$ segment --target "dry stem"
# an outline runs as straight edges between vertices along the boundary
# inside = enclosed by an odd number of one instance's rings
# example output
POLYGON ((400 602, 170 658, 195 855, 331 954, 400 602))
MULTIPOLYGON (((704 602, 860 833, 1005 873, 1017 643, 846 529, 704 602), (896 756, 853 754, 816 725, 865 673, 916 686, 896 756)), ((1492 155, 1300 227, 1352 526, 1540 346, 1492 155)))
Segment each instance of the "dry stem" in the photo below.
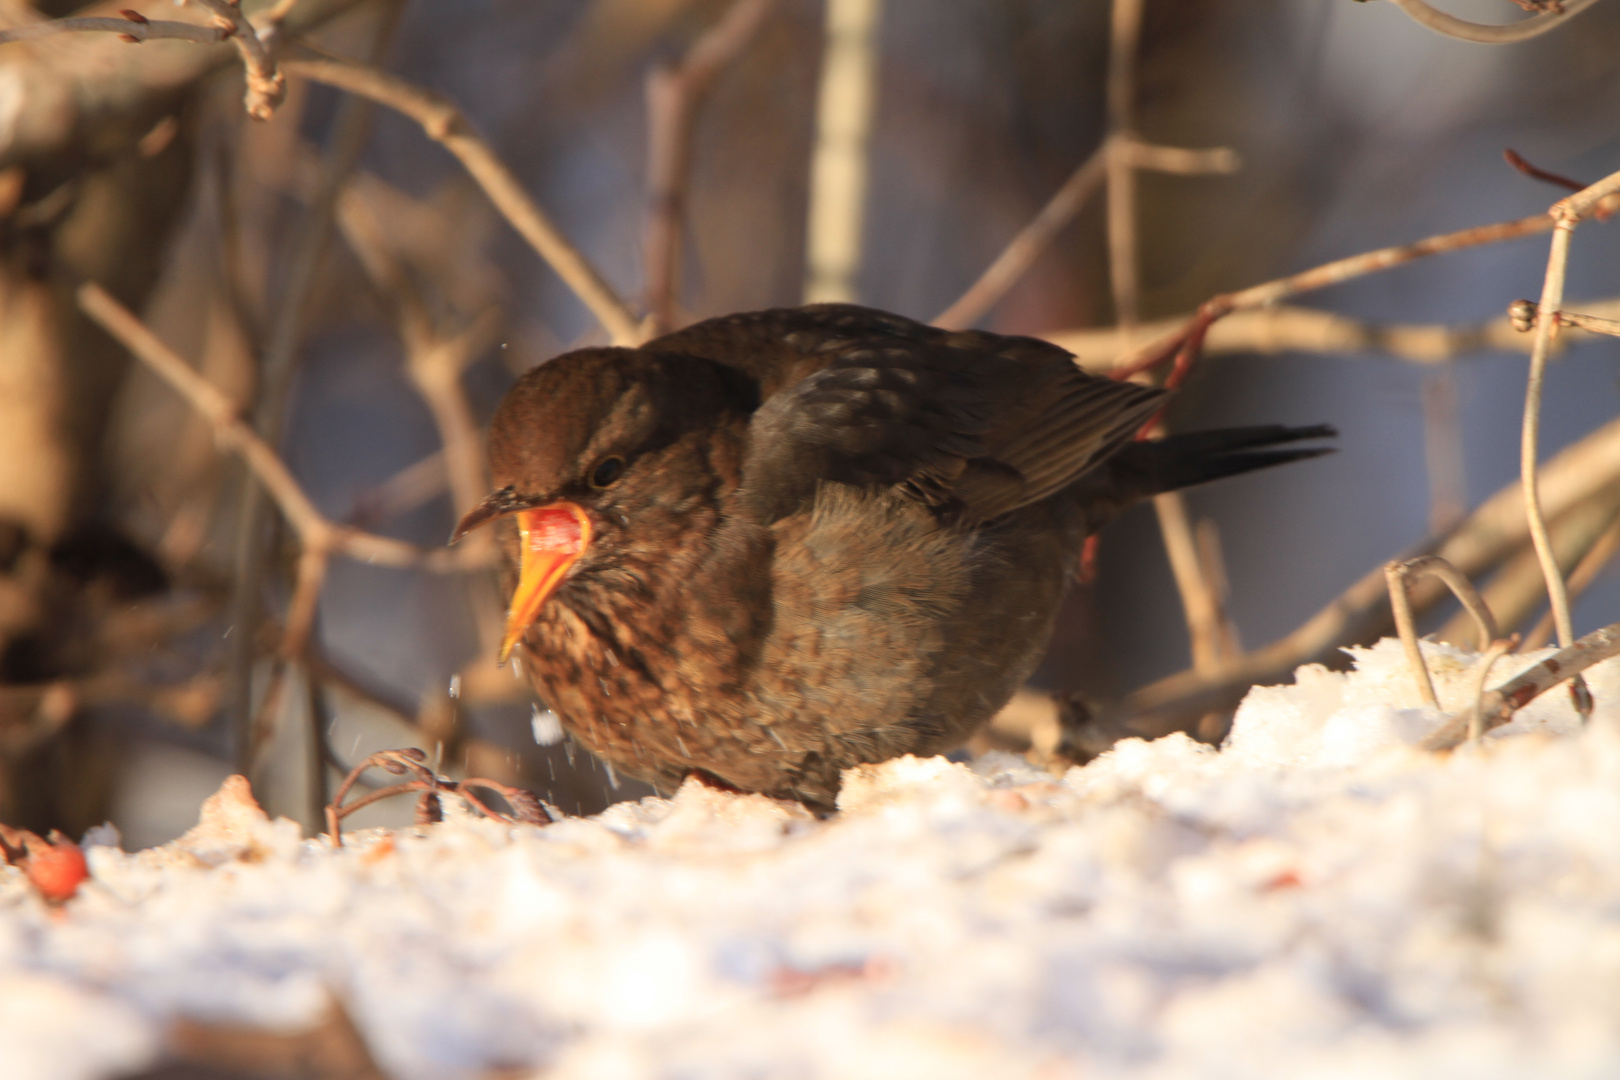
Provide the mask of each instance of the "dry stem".
POLYGON ((484 816, 509 824, 550 824, 555 818, 533 794, 487 778, 467 778, 458 782, 438 776, 425 765, 426 755, 416 748, 378 752, 369 756, 350 771, 325 809, 328 837, 334 847, 343 847, 341 825, 342 819, 365 806, 397 794, 414 791, 423 792, 418 814, 419 824, 438 820, 438 797, 441 792, 458 795, 484 816), (395 775, 411 775, 413 779, 373 791, 346 805, 344 801, 363 773, 373 767, 395 775), (496 791, 507 803, 511 813, 497 812, 473 792, 473 787, 496 791))
POLYGON ((1450 562, 1437 556, 1421 556, 1413 559, 1390 561, 1384 570, 1396 628, 1425 705, 1438 710, 1440 706, 1419 644, 1408 586, 1409 580, 1422 576, 1434 576, 1446 584, 1476 622, 1480 637, 1480 650, 1485 651, 1497 637, 1497 624, 1490 610, 1470 580, 1450 562))
MULTIPOLYGON (((1568 578, 1567 587, 1572 599, 1579 597, 1593 582, 1620 550, 1620 517, 1616 517, 1606 530, 1602 533, 1581 558, 1568 578)), ((1550 607, 1525 637, 1525 649, 1541 648, 1553 631, 1553 614, 1550 607)))
POLYGON ((677 301, 679 255, 689 173, 695 113, 717 75, 748 46, 776 0, 736 0, 724 15, 696 41, 679 65, 655 68, 647 77, 648 133, 648 208, 644 243, 649 334, 656 335, 673 328, 677 301))
POLYGON ((185 398, 211 424, 220 443, 240 454, 269 492, 306 549, 338 553, 372 564, 446 571, 471 569, 481 565, 481 561, 449 549, 424 550, 409 543, 333 524, 320 513, 273 450, 239 417, 237 407, 155 336, 147 327, 96 283, 87 283, 78 290, 79 307, 185 398))
POLYGON ((1528 40, 1550 31, 1591 5, 1596 0, 1565 0, 1560 11, 1548 11, 1508 25, 1496 25, 1476 23, 1461 19, 1435 9, 1424 0, 1392 0, 1398 7, 1417 23, 1446 36, 1483 44, 1510 44, 1528 40))
MULTIPOLYGON (((1543 693, 1566 680, 1579 677, 1585 669, 1614 655, 1620 655, 1620 623, 1615 623, 1589 634, 1485 694, 1479 708, 1479 732, 1485 731, 1509 722, 1515 712, 1543 693)), ((1455 747, 1470 733, 1471 717, 1454 717, 1420 744, 1428 750, 1446 750, 1455 747)))
POLYGON ((246 80, 244 104, 249 115, 258 120, 268 120, 285 97, 285 80, 255 28, 243 12, 239 0, 190 0, 211 11, 215 25, 226 31, 242 57, 246 80))
MULTIPOLYGON (((1389 627, 1390 614, 1384 570, 1380 567, 1366 575, 1290 634, 1244 656, 1215 677, 1189 669, 1134 691, 1097 727, 1101 739, 1128 736, 1156 737, 1168 733, 1213 710, 1232 708, 1251 685, 1285 680, 1301 663, 1331 661, 1342 645, 1373 639, 1389 627)), ((1528 541, 1521 486, 1516 482, 1501 489, 1477 509, 1433 551, 1468 575, 1479 574, 1528 541)), ((1564 450, 1544 467, 1541 483, 1544 505, 1554 515, 1620 483, 1620 420, 1616 420, 1564 450)), ((1418 587, 1413 606, 1420 611, 1437 597, 1440 590, 1418 587)))
POLYGON ((112 32, 133 43, 155 40, 179 40, 205 44, 214 44, 224 41, 230 34, 229 30, 216 26, 204 26, 192 23, 166 20, 132 19, 126 16, 122 18, 100 17, 80 17, 43 21, 23 26, 0 29, 0 43, 33 40, 68 32, 112 32))
POLYGON ((867 148, 874 102, 881 0, 829 0, 826 7, 826 40, 817 105, 817 132, 811 167, 805 298, 806 303, 856 300, 855 281, 860 262, 867 166, 867 148))
POLYGON ((514 229, 538 252, 606 328, 615 344, 636 345, 645 337, 639 320, 578 249, 571 244, 454 104, 433 92, 421 89, 382 71, 362 65, 326 59, 285 60, 281 68, 290 73, 361 95, 395 110, 417 122, 427 136, 454 154, 514 229))
MULTIPOLYGON (((1548 212, 1554 224, 1542 294, 1537 310, 1535 338, 1531 356, 1521 440, 1521 476, 1531 537, 1543 571, 1560 645, 1568 649, 1574 638, 1568 593, 1552 547, 1539 494, 1537 468, 1541 399, 1546 365, 1552 340, 1558 326, 1557 315, 1562 305, 1568 255, 1575 226, 1609 194, 1620 189, 1620 171, 1556 203, 1548 212)), ((1581 715, 1590 715, 1592 704, 1584 680, 1577 675, 1571 683, 1571 691, 1581 715)))

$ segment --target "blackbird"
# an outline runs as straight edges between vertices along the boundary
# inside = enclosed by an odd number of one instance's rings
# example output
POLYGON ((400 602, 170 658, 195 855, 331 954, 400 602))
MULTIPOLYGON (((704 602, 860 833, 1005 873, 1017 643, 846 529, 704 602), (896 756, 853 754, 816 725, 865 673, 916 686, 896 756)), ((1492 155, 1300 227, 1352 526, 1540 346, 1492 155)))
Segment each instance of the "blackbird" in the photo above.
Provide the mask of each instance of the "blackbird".
POLYGON ((1040 661, 1084 540, 1135 499, 1327 451, 1283 444, 1335 434, 1329 427, 1253 426, 1133 442, 1132 435, 1165 403, 1166 391, 1084 374, 1065 350, 1032 338, 943 330, 870 308, 829 304, 716 317, 632 348, 588 348, 563 355, 523 375, 495 411, 488 447, 495 492, 460 521, 452 540, 494 520, 514 585, 501 660, 516 649, 525 673, 571 735, 616 768, 667 791, 691 774, 732 788, 832 807, 844 768, 909 753, 928 756, 956 748, 1011 697, 1040 661))

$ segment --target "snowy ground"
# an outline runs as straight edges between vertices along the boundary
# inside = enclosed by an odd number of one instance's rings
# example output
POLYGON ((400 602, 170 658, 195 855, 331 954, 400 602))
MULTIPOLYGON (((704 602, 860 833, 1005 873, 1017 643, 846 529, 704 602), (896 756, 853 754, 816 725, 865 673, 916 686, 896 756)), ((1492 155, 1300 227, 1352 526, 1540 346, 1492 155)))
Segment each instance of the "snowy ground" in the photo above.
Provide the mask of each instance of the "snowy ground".
MULTIPOLYGON (((157 1061, 177 1019, 299 1030, 341 1001, 386 1073, 401 1080, 440 1080, 518 1066, 559 1078, 1228 1077, 1612 1077, 1620 1075, 1620 662, 1591 672, 1600 713, 1583 732, 1557 689, 1477 747, 1439 758, 1410 748, 1439 718, 1420 710, 1396 643, 1384 641, 1349 676, 1302 668, 1297 685, 1252 691, 1222 753, 1181 738, 1129 743, 1058 780, 1001 754, 968 766, 908 758, 850 773, 838 816, 818 823, 796 807, 689 786, 677 794, 542 828, 510 828, 460 815, 429 829, 361 834, 337 852, 224 792, 186 838, 132 855, 87 840, 93 879, 61 910, 46 909, 17 871, 0 868, 0 1075, 7 1080, 101 1080, 157 1061)), ((1461 705, 1471 655, 1432 646, 1443 704, 1461 705)), ((1494 684, 1529 661, 1501 661, 1494 684)))

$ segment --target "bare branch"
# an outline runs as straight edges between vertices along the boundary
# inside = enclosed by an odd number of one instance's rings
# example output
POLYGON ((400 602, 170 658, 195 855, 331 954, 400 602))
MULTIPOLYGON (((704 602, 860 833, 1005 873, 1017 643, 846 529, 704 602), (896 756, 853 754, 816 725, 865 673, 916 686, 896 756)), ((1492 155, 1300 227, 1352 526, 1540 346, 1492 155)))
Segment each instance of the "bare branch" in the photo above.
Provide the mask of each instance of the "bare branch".
POLYGON ((0 44, 17 41, 28 41, 71 32, 112 32, 133 44, 153 40, 178 40, 213 45, 225 40, 232 31, 216 26, 204 26, 187 22, 125 17, 121 18, 101 17, 80 17, 43 21, 23 26, 0 29, 0 44))
POLYGON ((773 7, 776 0, 736 0, 724 15, 696 41, 679 65, 655 68, 647 78, 648 130, 648 205, 645 238, 646 291, 650 334, 664 333, 673 327, 676 301, 679 255, 690 164, 694 115, 716 76, 746 48, 773 7))
POLYGON ((285 97, 285 79, 253 25, 242 11, 239 0, 189 0, 204 7, 213 14, 215 24, 231 38, 242 58, 246 78, 245 107, 250 116, 259 120, 268 120, 285 97))
POLYGON ((454 154, 511 225, 544 258, 606 328, 615 344, 635 345, 645 338, 640 322, 585 257, 564 236, 455 105, 440 96, 369 66, 324 59, 283 60, 284 71, 369 98, 417 121, 427 136, 454 154))
MULTIPOLYGON (((1484 598, 1505 630, 1521 626, 1538 610, 1545 610, 1549 621, 1551 616, 1544 579, 1539 559, 1532 545, 1527 545, 1502 564, 1483 591, 1484 598)), ((1566 573, 1577 567, 1620 515, 1620 489, 1612 491, 1600 491, 1549 519, 1552 542, 1560 566, 1566 573)), ((1435 634, 1439 639, 1455 643, 1472 642, 1475 634, 1466 613, 1457 613, 1435 634)), ((1546 644, 1545 638, 1537 639, 1538 646, 1546 644)), ((1573 598, 1576 589, 1572 583, 1569 587, 1573 598)))
POLYGON ((1560 310, 1554 313, 1554 317, 1558 323, 1576 326, 1595 334, 1620 337, 1620 321, 1564 310, 1560 310))
MULTIPOLYGON (((1548 534, 1539 493, 1537 467, 1542 389, 1551 342, 1558 325, 1557 315, 1562 305, 1568 256, 1574 230, 1584 215, 1595 209, 1606 195, 1620 190, 1620 171, 1556 203, 1548 213, 1555 220, 1542 296, 1538 305, 1534 342, 1531 356, 1521 439, 1521 474, 1531 538, 1542 567, 1559 642, 1566 649, 1573 643, 1574 635, 1568 592, 1548 534)), ((1584 681, 1578 674, 1570 685, 1581 715, 1589 715, 1593 705, 1584 681)))
POLYGON ((1121 140, 1115 151, 1133 168, 1180 175, 1235 174, 1241 167, 1241 159, 1237 152, 1227 147, 1196 149, 1161 146, 1144 142, 1134 138, 1121 140))
POLYGON ((1468 720, 1468 738, 1477 743, 1484 733, 1485 688, 1496 662, 1518 646, 1518 635, 1512 636, 1492 642, 1484 651, 1476 668, 1473 701, 1468 720))
MULTIPOLYGON (((1383 568, 1379 567, 1366 575, 1290 634, 1249 653, 1214 677, 1190 669, 1162 679, 1129 695, 1098 726, 1108 737, 1123 735, 1154 737, 1174 731, 1212 710, 1233 708, 1251 685, 1285 681, 1300 664, 1331 661, 1343 645, 1375 639, 1389 628, 1391 617, 1383 568)), ((1432 550, 1466 574, 1476 576, 1528 541, 1521 486, 1515 482, 1498 491, 1432 550)), ((1545 507, 1553 516, 1620 483, 1620 423, 1619 419, 1595 431, 1554 457, 1542 470, 1541 488, 1545 507)), ((1439 589, 1414 589, 1414 609, 1422 610, 1441 594, 1439 589)))
MULTIPOLYGON (((1620 550, 1620 515, 1616 515, 1606 530, 1602 532, 1581 558, 1568 579, 1567 586, 1572 599, 1579 597, 1593 582, 1620 550)), ((1526 636, 1524 646, 1528 649, 1543 647, 1553 628, 1553 612, 1549 609, 1526 636)))
MULTIPOLYGON (((935 325, 948 329, 962 329, 976 322, 1006 294, 1073 220, 1105 178, 1108 148, 1106 143, 1091 154, 1069 177, 1030 223, 1025 226, 972 285, 959 298, 932 320, 935 325)), ((1239 166, 1237 155, 1228 149, 1194 150, 1153 146, 1131 139, 1118 148, 1135 168, 1178 173, 1232 172, 1239 166)))
POLYGON ((981 275, 956 301, 934 318, 933 324, 948 329, 961 329, 973 324, 995 305, 1030 268, 1056 237, 1074 218, 1103 181, 1106 167, 1105 147, 1100 147, 1076 169, 1031 222, 1022 229, 981 275))
POLYGON ((1415 625, 1408 583, 1419 576, 1434 576, 1446 584, 1476 622, 1480 636, 1480 650, 1485 651, 1497 637, 1496 620, 1470 580, 1451 563, 1437 556, 1422 556, 1417 558, 1390 561, 1384 569, 1395 625, 1424 703, 1436 710, 1440 708, 1431 677, 1421 651, 1415 625))
MULTIPOLYGON (((1484 696, 1478 711, 1480 732, 1508 723, 1516 712, 1545 692, 1567 680, 1581 677, 1580 673, 1593 665, 1620 653, 1620 622, 1594 631, 1492 690, 1484 696)), ((1454 717, 1420 744, 1428 750, 1447 750, 1456 747, 1470 732, 1470 716, 1454 717)))
POLYGON ((1566 0, 1561 11, 1550 11, 1507 25, 1480 24, 1457 18, 1433 8, 1424 0, 1392 0, 1398 7, 1416 22, 1442 35, 1481 44, 1511 44, 1531 39, 1551 30, 1592 5, 1597 0, 1566 0))
POLYGON ((424 550, 408 543, 333 524, 321 515, 273 450, 239 417, 237 407, 148 330, 142 323, 97 284, 87 283, 78 290, 79 307, 178 392, 211 423, 220 442, 240 454, 272 496, 306 548, 341 553, 360 561, 381 565, 447 571, 476 568, 484 563, 449 549, 424 550))
POLYGON ((805 296, 806 303, 855 300, 855 279, 860 261, 867 165, 867 146, 872 115, 882 0, 830 0, 826 6, 826 38, 817 107, 817 135, 812 159, 805 296))
MULTIPOLYGON (((1286 304, 1235 312, 1210 327, 1204 346, 1205 355, 1248 353, 1272 355, 1288 352, 1373 353, 1421 365, 1441 365, 1463 356, 1490 351, 1530 354, 1531 339, 1520 334, 1507 316, 1483 324, 1458 326, 1366 323, 1336 313, 1286 304)), ((1127 350, 1127 337, 1116 327, 1098 329, 1068 330, 1044 334, 1045 339, 1075 354, 1077 362, 1092 372, 1108 372, 1126 364, 1139 354, 1127 350)), ((1143 324, 1139 334, 1157 342, 1175 339, 1191 316, 1179 316, 1143 324)), ((1582 306, 1620 314, 1620 299, 1587 302, 1582 306)), ((1567 327, 1554 342, 1557 347, 1587 338, 1586 331, 1573 332, 1567 327)), ((1534 304, 1527 302, 1533 317, 1534 304)))

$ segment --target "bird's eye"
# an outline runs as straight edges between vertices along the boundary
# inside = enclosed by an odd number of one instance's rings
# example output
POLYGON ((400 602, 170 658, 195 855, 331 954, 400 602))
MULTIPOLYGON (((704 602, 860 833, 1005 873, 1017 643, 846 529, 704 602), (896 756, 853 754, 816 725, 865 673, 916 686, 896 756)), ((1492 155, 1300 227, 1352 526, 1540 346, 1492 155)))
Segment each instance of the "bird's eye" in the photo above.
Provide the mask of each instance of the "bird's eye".
POLYGON ((626 466, 623 458, 616 456, 611 456, 604 459, 596 465, 590 476, 590 482, 593 487, 600 488, 607 488, 619 480, 623 474, 626 466))

